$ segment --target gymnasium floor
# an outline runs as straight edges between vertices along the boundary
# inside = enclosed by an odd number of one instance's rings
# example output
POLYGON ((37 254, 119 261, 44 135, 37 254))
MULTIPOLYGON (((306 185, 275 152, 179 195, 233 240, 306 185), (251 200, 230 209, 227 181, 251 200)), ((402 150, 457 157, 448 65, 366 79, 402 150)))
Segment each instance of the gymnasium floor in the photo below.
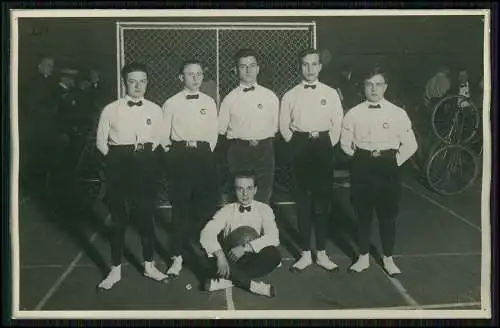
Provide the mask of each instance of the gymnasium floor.
MULTIPOLYGON (((303 310, 372 309, 481 309, 481 181, 464 193, 453 197, 440 196, 429 191, 408 174, 404 179, 395 258, 403 273, 396 278, 389 278, 381 268, 376 251, 372 252, 370 270, 360 274, 350 274, 345 271, 352 262, 354 254, 352 211, 349 204, 349 188, 337 186, 328 245, 329 254, 342 270, 337 273, 329 273, 314 265, 301 273, 292 273, 288 271, 297 253, 295 222, 295 210, 290 198, 278 187, 275 192, 277 221, 281 232, 283 265, 264 280, 274 283, 277 289, 277 297, 270 299, 233 288, 210 293, 198 290, 198 279, 189 268, 189 260, 180 276, 166 284, 160 284, 142 277, 140 240, 134 230, 128 229, 123 280, 109 292, 97 292, 95 287, 108 270, 109 248, 102 228, 108 215, 104 204, 75 204, 70 196, 65 201, 67 210, 54 213, 54 209, 46 209, 32 198, 20 194, 19 221, 20 271, 20 310, 199 310, 303 310)), ((169 257, 167 250, 169 208, 160 208, 157 223, 158 251, 157 262, 162 271, 168 267, 169 257)), ((376 222, 374 221, 373 247, 380 250, 376 222)))

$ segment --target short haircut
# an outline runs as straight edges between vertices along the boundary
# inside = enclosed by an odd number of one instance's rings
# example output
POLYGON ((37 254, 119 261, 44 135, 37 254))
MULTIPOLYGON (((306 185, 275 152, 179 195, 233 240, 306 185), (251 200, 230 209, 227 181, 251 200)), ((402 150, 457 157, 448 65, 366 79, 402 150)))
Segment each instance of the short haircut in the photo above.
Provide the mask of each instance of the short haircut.
POLYGON ((254 183, 254 186, 257 186, 257 178, 256 173, 252 170, 247 170, 243 171, 240 171, 233 174, 233 182, 234 182, 239 178, 249 178, 253 179, 254 183))
POLYGON ((237 67, 239 63, 239 61, 241 58, 250 57, 254 57, 256 60, 257 64, 259 64, 259 59, 257 54, 253 49, 247 48, 242 48, 244 49, 241 49, 235 54, 234 59, 234 61, 237 67))
POLYGON ((375 65, 370 68, 366 70, 362 77, 362 81, 365 81, 375 76, 376 75, 382 75, 384 78, 386 85, 388 82, 388 78, 387 73, 382 66, 378 65, 375 65))
POLYGON ((193 64, 196 64, 200 66, 202 70, 203 71, 204 71, 204 67, 203 63, 199 60, 195 59, 190 59, 182 62, 182 63, 179 67, 179 75, 182 75, 184 70, 186 66, 193 64))
POLYGON ((317 54, 319 58, 319 63, 322 63, 321 56, 320 52, 316 49, 312 48, 306 48, 299 52, 298 59, 299 66, 302 65, 302 61, 305 56, 312 54, 317 54))
POLYGON ((138 62, 132 62, 123 66, 122 70, 121 71, 121 76, 124 83, 126 84, 127 77, 129 73, 138 71, 146 73, 147 76, 149 76, 148 68, 145 64, 138 62))

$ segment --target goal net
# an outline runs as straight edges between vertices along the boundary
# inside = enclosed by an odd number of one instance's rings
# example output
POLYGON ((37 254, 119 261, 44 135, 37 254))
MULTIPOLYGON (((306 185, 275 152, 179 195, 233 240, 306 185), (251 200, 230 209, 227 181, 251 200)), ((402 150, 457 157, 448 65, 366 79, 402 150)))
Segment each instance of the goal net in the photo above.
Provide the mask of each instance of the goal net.
POLYGON ((291 87, 300 82, 297 55, 301 49, 316 46, 315 23, 205 23, 117 22, 117 70, 118 96, 122 97, 124 93, 120 78, 121 67, 126 63, 133 61, 140 61, 146 64, 150 70, 147 97, 161 106, 168 98, 183 88, 178 78, 178 69, 184 59, 200 59, 208 69, 205 75, 205 81, 212 80, 216 90, 213 96, 218 104, 238 83, 233 56, 241 48, 253 48, 257 53, 260 60, 259 83, 271 89, 280 97, 291 87))

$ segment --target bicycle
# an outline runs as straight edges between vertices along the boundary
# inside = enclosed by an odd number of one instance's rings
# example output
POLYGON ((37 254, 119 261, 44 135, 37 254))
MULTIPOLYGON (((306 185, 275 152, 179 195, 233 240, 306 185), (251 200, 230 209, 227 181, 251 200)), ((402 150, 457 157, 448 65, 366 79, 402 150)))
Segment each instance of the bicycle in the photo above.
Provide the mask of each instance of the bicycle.
POLYGON ((67 157, 72 158, 70 146, 70 142, 67 140, 63 143, 65 146, 60 147, 58 151, 60 159, 55 161, 50 170, 46 172, 45 183, 46 194, 51 198, 57 196, 56 191, 64 192, 70 187, 74 187, 86 200, 103 200, 106 194, 104 179, 104 161, 96 146, 95 137, 95 128, 83 127, 73 129, 73 137, 76 141, 72 146, 78 145, 79 149, 76 152, 76 162, 67 161, 67 157))
POLYGON ((96 200, 100 201, 104 199, 106 192, 105 184, 104 165, 103 157, 99 152, 96 146, 95 137, 88 138, 88 139, 80 154, 77 164, 76 175, 78 185, 84 193, 84 197, 85 197, 91 200, 96 200))
POLYGON ((425 181, 431 189, 443 195, 455 195, 463 192, 472 186, 479 174, 479 157, 482 153, 482 145, 477 155, 471 148, 472 143, 480 143, 480 115, 479 111, 470 98, 459 95, 449 95, 438 101, 433 108, 431 116, 431 127, 435 140, 430 148, 429 155, 425 163, 425 181))

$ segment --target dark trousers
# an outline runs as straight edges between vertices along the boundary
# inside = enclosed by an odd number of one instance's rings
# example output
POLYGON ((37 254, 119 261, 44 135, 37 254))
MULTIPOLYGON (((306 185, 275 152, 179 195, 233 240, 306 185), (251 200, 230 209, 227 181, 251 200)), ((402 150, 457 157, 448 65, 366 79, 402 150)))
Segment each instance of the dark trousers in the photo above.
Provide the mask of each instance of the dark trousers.
POLYGON ((171 247, 172 254, 176 256, 181 255, 183 248, 197 244, 201 230, 216 212, 219 195, 218 196, 217 178, 215 162, 215 157, 210 148, 208 143, 204 142, 198 142, 197 148, 191 148, 186 146, 185 142, 174 142, 172 149, 169 154, 171 157, 171 171, 172 191, 171 196, 174 230, 171 247))
POLYGON ((132 151, 133 146, 111 146, 106 158, 105 178, 112 223, 111 228, 111 250, 112 264, 116 266, 121 263, 124 244, 125 232, 130 222, 130 217, 134 209, 141 237, 144 261, 153 261, 155 231, 154 212, 157 184, 157 153, 151 151, 151 144, 147 144, 145 151, 132 151))
MULTIPOLYGON (((230 268, 230 274, 229 278, 236 287, 248 290, 252 279, 264 277, 273 271, 278 266, 281 261, 281 254, 278 248, 271 246, 263 248, 259 253, 247 253, 236 262, 232 262, 226 253, 230 268)), ((205 257, 202 260, 206 278, 217 278, 217 261, 216 257, 211 258, 205 257)))
POLYGON ((254 199, 261 202, 269 204, 272 195, 274 180, 275 156, 274 151, 273 138, 269 138, 259 141, 258 145, 252 146, 249 141, 238 139, 231 139, 229 143, 227 156, 229 172, 231 176, 240 171, 246 171, 250 170, 255 173, 258 184, 257 192, 254 199))
POLYGON ((315 227, 316 244, 317 250, 324 250, 326 245, 326 236, 328 229, 328 219, 331 208, 331 199, 333 191, 333 171, 334 161, 333 150, 328 132, 322 132, 318 138, 310 138, 308 133, 303 133, 295 132, 290 143, 292 154, 292 168, 295 181, 295 195, 298 218, 298 227, 301 238, 301 246, 303 250, 311 250, 311 233, 313 223, 315 227))
POLYGON ((396 160, 395 151, 384 151, 380 157, 372 157, 370 152, 358 149, 355 153, 352 164, 351 181, 351 191, 352 203, 358 219, 358 236, 359 250, 361 254, 366 254, 369 250, 373 212, 375 210, 379 222, 380 232, 380 236, 384 255, 392 256, 395 242, 396 226, 396 220, 400 197, 400 185, 399 172, 396 160))

